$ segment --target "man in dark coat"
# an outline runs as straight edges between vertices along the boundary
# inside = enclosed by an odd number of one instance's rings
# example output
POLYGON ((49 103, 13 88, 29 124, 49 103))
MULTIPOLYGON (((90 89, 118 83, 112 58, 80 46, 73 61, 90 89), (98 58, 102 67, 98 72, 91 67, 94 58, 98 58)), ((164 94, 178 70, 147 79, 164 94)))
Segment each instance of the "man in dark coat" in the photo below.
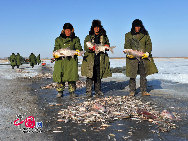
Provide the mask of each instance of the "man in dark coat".
MULTIPOLYGON (((54 64, 53 80, 58 83, 58 86, 57 90, 58 92, 57 97, 62 97, 65 86, 65 82, 68 82, 69 88, 70 97, 72 98, 78 95, 75 94, 76 86, 76 82, 79 78, 78 71, 78 59, 77 55, 74 55, 74 57, 67 56, 67 57, 62 59, 62 57, 58 58, 56 58, 55 65, 54 64)), ((79 37, 75 36, 74 30, 73 26, 69 23, 65 23, 63 27, 63 29, 60 35, 60 36, 55 39, 55 44, 54 51, 61 49, 64 49, 69 48, 72 50, 77 50, 82 51, 82 46, 81 46, 79 37)))
POLYGON ((145 53, 143 56, 140 61, 138 59, 131 55, 127 55, 126 60, 126 76, 129 77, 130 77, 129 88, 130 86, 130 95, 133 96, 135 95, 136 87, 136 78, 137 74, 140 74, 140 89, 143 96, 146 95, 150 95, 147 91, 147 81, 146 76, 153 74, 158 72, 157 68, 152 57, 151 50, 152 52, 152 43, 149 35, 148 32, 143 25, 142 21, 138 19, 137 19, 133 21, 131 31, 125 34, 125 43, 124 48, 127 49, 131 49, 141 51, 145 53), (149 56, 146 55, 146 52, 150 53, 149 54, 149 56))
POLYGON ((97 20, 93 20, 90 32, 89 31, 89 35, 87 35, 84 41, 84 50, 87 52, 85 52, 81 68, 81 72, 82 76, 86 76, 87 77, 86 82, 86 95, 89 97, 93 96, 92 95, 92 90, 93 80, 94 82, 95 95, 103 95, 103 93, 101 91, 101 80, 102 78, 111 77, 112 75, 111 71, 110 70, 110 65, 109 58, 107 52, 103 53, 104 52, 101 52, 96 55, 94 51, 89 49, 85 43, 89 41, 93 43, 109 46, 110 45, 109 40, 106 34, 106 32, 101 24, 101 21, 97 20))

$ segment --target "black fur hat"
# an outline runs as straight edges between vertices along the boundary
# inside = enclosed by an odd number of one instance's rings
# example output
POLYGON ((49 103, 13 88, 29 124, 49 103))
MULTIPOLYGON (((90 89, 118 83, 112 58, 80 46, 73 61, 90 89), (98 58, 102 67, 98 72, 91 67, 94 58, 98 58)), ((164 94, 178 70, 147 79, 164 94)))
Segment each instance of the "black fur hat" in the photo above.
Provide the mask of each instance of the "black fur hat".
POLYGON ((63 29, 68 29, 72 30, 73 28, 73 26, 69 23, 65 23, 63 27, 63 29))
POLYGON ((92 22, 92 26, 95 27, 101 27, 101 21, 99 20, 93 20, 92 22))
POLYGON ((89 35, 94 35, 94 27, 99 27, 99 35, 102 35, 106 37, 106 35, 107 37, 106 32, 101 24, 101 21, 99 20, 93 20, 92 23, 92 25, 89 32, 89 35))
POLYGON ((72 31, 70 36, 71 40, 76 37, 75 36, 75 35, 72 24, 68 23, 65 23, 63 27, 63 31, 62 29, 60 36, 63 38, 67 38, 65 34, 65 30, 64 32, 65 29, 70 29, 72 31))
POLYGON ((141 33, 147 35, 148 35, 148 32, 145 28, 141 20, 137 19, 135 19, 132 23, 131 34, 133 35, 141 33), (135 27, 141 27, 140 31, 138 32, 140 33, 136 33, 135 31, 135 27))

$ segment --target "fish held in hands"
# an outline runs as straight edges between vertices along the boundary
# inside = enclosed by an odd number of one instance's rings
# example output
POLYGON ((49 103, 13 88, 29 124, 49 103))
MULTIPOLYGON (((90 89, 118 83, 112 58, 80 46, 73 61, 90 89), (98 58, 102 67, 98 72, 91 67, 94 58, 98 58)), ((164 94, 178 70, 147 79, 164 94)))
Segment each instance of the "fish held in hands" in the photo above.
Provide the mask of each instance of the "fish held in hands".
POLYGON ((110 47, 106 45, 97 44, 90 42, 86 42, 86 44, 90 50, 96 51, 94 52, 97 54, 100 52, 104 52, 104 54, 106 50, 110 50, 113 54, 113 48, 114 50, 115 46, 110 47))
POLYGON ((66 48, 64 49, 60 49, 53 52, 53 56, 56 58, 64 57, 64 58, 69 56, 73 58, 75 56, 73 55, 84 56, 82 55, 86 52, 84 51, 74 50, 68 49, 70 48, 66 48))

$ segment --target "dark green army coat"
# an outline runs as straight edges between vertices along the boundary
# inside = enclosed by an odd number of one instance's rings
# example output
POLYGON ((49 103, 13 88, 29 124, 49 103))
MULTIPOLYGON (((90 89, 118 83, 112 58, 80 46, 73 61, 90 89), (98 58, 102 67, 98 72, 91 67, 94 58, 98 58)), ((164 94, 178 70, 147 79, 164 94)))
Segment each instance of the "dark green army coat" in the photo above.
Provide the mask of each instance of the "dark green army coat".
MULTIPOLYGON (((63 59, 56 59, 54 67, 53 78, 54 81, 59 83, 62 82, 77 81, 79 77, 78 74, 78 58, 76 55, 72 58, 73 57, 67 57, 63 59)), ((62 48, 70 48, 72 50, 78 50, 82 51, 82 48, 80 43, 80 39, 77 37, 75 36, 71 41, 71 38, 62 38, 60 35, 59 37, 55 39, 55 44, 54 51, 58 50, 62 48)))
POLYGON ((19 66, 21 65, 22 58, 21 58, 20 54, 17 54, 16 57, 16 65, 19 66))
POLYGON ((35 65, 37 64, 36 60, 36 57, 32 52, 31 55, 30 54, 29 59, 30 65, 34 64, 35 65))
POLYGON ((37 63, 40 64, 41 62, 40 58, 40 54, 35 58, 37 59, 37 63))
MULTIPOLYGON (((93 35, 87 35, 84 41, 84 50, 87 52, 85 52, 81 68, 81 72, 82 76, 87 76, 85 77, 92 78, 93 76, 93 71, 94 63, 95 53, 93 52, 89 52, 89 48, 87 47, 86 42, 91 41, 89 42, 94 42, 94 40, 95 36, 93 35)), ((112 76, 112 71, 111 73, 110 66, 109 57, 107 53, 100 53, 100 79, 110 77, 112 76)), ((110 45, 109 42, 108 37, 100 36, 100 42, 102 45, 106 44, 110 45)))
MULTIPOLYGON (((132 35, 131 32, 127 32, 129 33, 125 34, 125 43, 124 47, 125 49, 129 49, 138 50, 143 52, 147 52, 151 55, 149 56, 151 60, 150 62, 148 59, 143 59, 144 64, 147 76, 158 72, 157 68, 152 57, 151 50, 152 52, 152 43, 149 35, 145 35, 141 33, 140 33, 136 35, 132 35)), ((126 58, 126 76, 132 78, 136 78, 136 77, 138 73, 138 65, 139 61, 135 58, 131 59, 130 58, 126 58)))
POLYGON ((16 55, 14 54, 12 54, 9 59, 9 60, 11 64, 11 66, 16 66, 16 55))

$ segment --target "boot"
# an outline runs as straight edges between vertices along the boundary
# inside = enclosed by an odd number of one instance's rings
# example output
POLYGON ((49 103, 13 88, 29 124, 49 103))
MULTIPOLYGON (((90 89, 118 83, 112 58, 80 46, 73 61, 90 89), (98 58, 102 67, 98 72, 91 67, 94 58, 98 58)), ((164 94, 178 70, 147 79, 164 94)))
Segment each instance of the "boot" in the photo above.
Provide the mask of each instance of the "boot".
POLYGON ((129 96, 135 96, 135 92, 134 91, 130 91, 129 96))
POLYGON ((142 96, 150 96, 152 94, 147 93, 149 92, 144 91, 143 93, 142 91, 142 96))
POLYGON ((94 94, 97 96, 104 96, 103 92, 102 91, 98 91, 94 94))
POLYGON ((58 94, 55 96, 58 98, 63 97, 63 92, 62 91, 58 91, 58 94))
POLYGON ((69 92, 70 96, 70 98, 72 98, 79 97, 75 94, 74 90, 73 92, 69 92))
POLYGON ((86 95, 88 98, 92 97, 92 86, 93 82, 91 78, 87 78, 86 81, 86 95))

